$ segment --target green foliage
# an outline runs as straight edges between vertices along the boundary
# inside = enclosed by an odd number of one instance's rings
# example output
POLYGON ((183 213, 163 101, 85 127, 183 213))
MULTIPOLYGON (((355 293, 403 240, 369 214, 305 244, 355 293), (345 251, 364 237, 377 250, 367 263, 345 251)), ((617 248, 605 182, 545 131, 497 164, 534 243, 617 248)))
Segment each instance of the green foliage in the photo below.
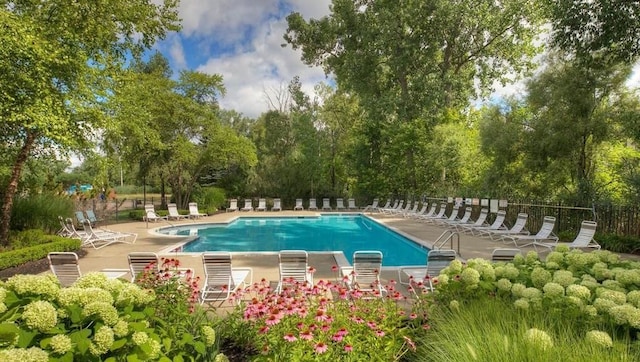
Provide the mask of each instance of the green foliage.
POLYGON ((638 237, 622 235, 610 234, 602 235, 604 234, 598 234, 595 238, 602 247, 607 250, 614 252, 623 253, 627 253, 636 252, 640 251, 640 240, 638 237))
POLYGON ((432 306, 429 315, 429 328, 425 336, 419 340, 417 353, 411 356, 413 361, 532 361, 583 361, 587 360, 610 361, 630 361, 640 358, 640 351, 637 347, 630 349, 631 340, 627 337, 619 337, 611 330, 605 329, 613 338, 611 346, 597 344, 585 337, 585 333, 569 316, 549 317, 545 311, 522 311, 499 299, 486 297, 480 299, 446 305, 432 306), (536 339, 528 338, 533 331, 542 338, 536 339), (548 336, 550 344, 545 344, 543 336, 548 336))
POLYGON ((17 197, 14 201, 14 206, 12 211, 11 226, 11 230, 22 230, 39 228, 51 233, 57 231, 60 227, 58 216, 66 217, 73 214, 74 208, 74 202, 67 196, 56 195, 47 193, 17 197))
POLYGON ((197 189, 192 198, 197 203, 199 208, 205 210, 205 213, 211 215, 226 206, 227 201, 225 190, 217 187, 204 187, 197 189))
POLYGON ((16 236, 16 244, 27 245, 34 245, 0 252, 0 269, 4 269, 24 264, 25 262, 40 260, 46 257, 49 252, 74 251, 81 247, 81 241, 77 239, 72 239, 50 235, 43 235, 42 238, 37 238, 42 234, 37 230, 35 231, 27 231, 20 233, 16 236))
POLYGON ((169 278, 155 284, 157 291, 143 289, 131 283, 120 280, 110 280, 102 273, 90 273, 85 275, 68 288, 62 288, 53 274, 37 276, 29 275, 18 275, 11 278, 0 287, 0 307, 4 310, 0 315, 0 343, 3 349, 0 353, 1 360, 15 360, 20 354, 43 355, 45 360, 56 361, 140 361, 144 360, 177 361, 212 361, 217 354, 215 333, 202 310, 189 313, 177 307, 188 303, 181 291, 189 288, 188 284, 178 288, 163 288, 168 285, 178 286, 169 278), (171 301, 172 305, 158 304, 158 300, 171 301), (158 315, 156 307, 164 307, 162 315, 158 315))

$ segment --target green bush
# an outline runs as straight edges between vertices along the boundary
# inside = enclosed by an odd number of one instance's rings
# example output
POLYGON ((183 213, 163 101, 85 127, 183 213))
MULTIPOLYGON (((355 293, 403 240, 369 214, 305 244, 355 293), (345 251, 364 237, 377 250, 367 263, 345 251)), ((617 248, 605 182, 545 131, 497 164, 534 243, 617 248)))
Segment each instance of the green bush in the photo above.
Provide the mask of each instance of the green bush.
POLYGON ((24 264, 26 262, 38 260, 45 258, 49 252, 74 251, 79 249, 81 246, 81 241, 77 239, 72 239, 51 235, 45 235, 46 239, 41 239, 41 242, 37 243, 32 246, 7 251, 0 253, 0 270, 24 264))
POLYGON ((610 234, 604 235, 596 235, 595 239, 604 249, 609 250, 614 252, 625 253, 629 253, 640 250, 640 240, 636 237, 631 236, 610 234))
POLYGON ((50 194, 40 194, 23 197, 15 197, 12 212, 10 230, 42 229, 49 233, 53 233, 60 228, 58 216, 67 216, 72 215, 75 208, 73 202, 69 197, 50 194))
POLYGON ((50 235, 45 234, 45 232, 41 229, 30 229, 16 232, 12 232, 10 238, 10 243, 11 249, 16 249, 28 247, 38 245, 45 243, 51 242, 50 235))
POLYGON ((210 215, 221 209, 226 206, 226 195, 225 190, 217 187, 203 187, 193 194, 193 200, 198 203, 199 210, 205 210, 204 212, 210 215))

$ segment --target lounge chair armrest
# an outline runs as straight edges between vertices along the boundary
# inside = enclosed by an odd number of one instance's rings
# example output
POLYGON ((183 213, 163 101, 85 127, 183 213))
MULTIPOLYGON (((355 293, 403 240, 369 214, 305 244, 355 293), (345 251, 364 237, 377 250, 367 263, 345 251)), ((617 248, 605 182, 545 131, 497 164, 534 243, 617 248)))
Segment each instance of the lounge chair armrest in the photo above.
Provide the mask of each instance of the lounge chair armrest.
POLYGON ((249 282, 244 284, 253 284, 253 269, 250 267, 232 267, 232 272, 239 271, 245 271, 249 272, 249 282))

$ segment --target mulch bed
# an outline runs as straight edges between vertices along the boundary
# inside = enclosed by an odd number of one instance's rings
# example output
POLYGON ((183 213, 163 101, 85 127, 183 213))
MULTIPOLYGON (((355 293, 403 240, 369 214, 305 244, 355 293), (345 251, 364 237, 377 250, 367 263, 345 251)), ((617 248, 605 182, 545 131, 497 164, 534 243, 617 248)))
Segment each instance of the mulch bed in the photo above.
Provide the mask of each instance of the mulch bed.
MULTIPOLYGON (((47 257, 42 259, 28 262, 24 264, 2 270, 0 270, 0 280, 5 280, 12 276, 19 274, 39 274, 48 270, 49 270, 49 263, 47 257)), ((83 249, 75 251, 79 258, 84 257, 87 253, 87 251, 83 249)))

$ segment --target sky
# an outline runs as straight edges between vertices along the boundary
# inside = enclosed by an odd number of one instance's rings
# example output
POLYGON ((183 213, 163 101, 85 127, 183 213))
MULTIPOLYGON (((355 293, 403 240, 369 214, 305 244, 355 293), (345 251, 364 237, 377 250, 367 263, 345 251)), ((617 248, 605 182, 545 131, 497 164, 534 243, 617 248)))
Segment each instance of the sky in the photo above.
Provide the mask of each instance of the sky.
MULTIPOLYGON (((301 50, 294 51, 290 46, 282 47, 285 42, 283 36, 287 27, 286 16, 293 11, 300 12, 305 19, 322 17, 329 14, 330 0, 216 0, 212 1, 190 0, 180 0, 179 15, 182 20, 182 30, 178 33, 172 33, 164 40, 157 43, 155 48, 168 58, 175 73, 182 69, 189 69, 211 74, 221 74, 227 93, 219 101, 222 108, 235 110, 253 118, 268 110, 267 94, 273 98, 279 88, 285 88, 295 76, 299 76, 305 92, 313 95, 313 88, 318 82, 329 81, 320 67, 308 67, 300 60, 301 50)), ((494 101, 508 95, 524 93, 524 81, 504 86, 496 85, 495 91, 487 100, 494 101)), ((637 87, 640 82, 640 66, 635 71, 628 83, 631 87, 637 87)), ((475 104, 485 102, 478 99, 475 104)))

